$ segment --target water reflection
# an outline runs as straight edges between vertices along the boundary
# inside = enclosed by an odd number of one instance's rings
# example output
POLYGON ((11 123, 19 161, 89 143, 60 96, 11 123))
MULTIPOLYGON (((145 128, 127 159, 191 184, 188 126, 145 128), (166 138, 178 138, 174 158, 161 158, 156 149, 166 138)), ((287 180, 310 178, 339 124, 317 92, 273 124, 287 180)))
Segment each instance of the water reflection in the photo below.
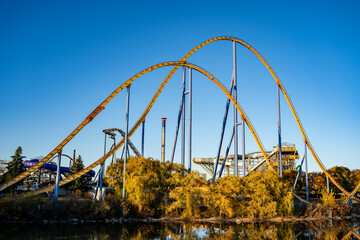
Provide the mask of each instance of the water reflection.
POLYGON ((122 239, 177 239, 213 239, 217 240, 228 239, 322 239, 326 240, 339 239, 360 239, 358 226, 360 226, 357 222, 347 221, 328 221, 318 222, 288 223, 264 223, 246 224, 224 223, 143 223, 109 224, 102 223, 92 224, 2 224, 0 227, 0 239, 64 239, 89 239, 93 240, 122 239))

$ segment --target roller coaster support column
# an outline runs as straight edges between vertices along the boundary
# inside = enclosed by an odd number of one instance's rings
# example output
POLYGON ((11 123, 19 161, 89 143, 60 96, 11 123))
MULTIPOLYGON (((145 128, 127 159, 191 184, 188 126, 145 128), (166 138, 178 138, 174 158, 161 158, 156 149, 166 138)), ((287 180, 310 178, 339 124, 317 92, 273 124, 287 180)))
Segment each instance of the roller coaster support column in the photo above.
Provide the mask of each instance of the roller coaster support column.
MULTIPOLYGON (((112 147, 111 148, 111 149, 116 146, 116 139, 114 134, 113 136, 110 137, 113 138, 114 142, 112 147)), ((116 152, 114 152, 112 156, 112 159, 111 163, 112 165, 115 158, 116 160, 116 152)))
POLYGON ((187 67, 183 66, 183 90, 183 99, 182 116, 182 139, 181 158, 181 162, 184 167, 185 167, 185 104, 186 86, 186 68, 187 67))
POLYGON ((327 181, 327 189, 328 195, 330 192, 329 181, 329 177, 327 176, 326 175, 327 181))
POLYGON ((232 141, 234 137, 235 128, 234 126, 232 133, 229 143, 226 150, 224 158, 219 174, 219 178, 221 178, 223 170, 225 166, 227 157, 232 143, 232 141))
POLYGON ((282 164, 282 155, 281 138, 281 121, 280 104, 280 87, 281 86, 277 85, 277 96, 278 114, 278 138, 279 144, 278 142, 279 152, 279 167, 280 177, 284 176, 283 175, 282 164))
POLYGON ((307 153, 307 144, 305 141, 305 154, 304 152, 305 156, 305 169, 306 185, 306 200, 309 201, 309 195, 308 180, 308 168, 307 153))
MULTIPOLYGON (((99 170, 100 172, 98 181, 99 187, 99 202, 101 202, 102 196, 102 183, 104 171, 104 167, 105 161, 100 165, 100 170, 99 170)), ((104 148, 104 156, 106 153, 106 138, 107 133, 105 133, 104 148)), ((96 195, 95 196, 96 198, 96 195)))
POLYGON ((162 136, 161 153, 161 163, 165 163, 165 141, 166 125, 166 119, 168 118, 164 117, 160 119, 162 119, 162 136))
MULTIPOLYGON (((100 194, 99 201, 101 201, 102 184, 103 172, 103 164, 100 164, 100 167, 98 177, 98 181, 95 192, 94 199, 96 199, 98 195, 99 191, 100 188, 100 194)), ((105 131, 104 133, 104 156, 106 153, 106 139, 107 135, 105 131)))
POLYGON ((145 119, 142 123, 142 138, 141 142, 142 140, 141 149, 141 156, 144 157, 144 139, 145 125, 145 119))
POLYGON ((188 151, 189 156, 188 163, 188 170, 191 171, 191 167, 192 149, 192 70, 193 69, 189 68, 189 130, 188 128, 189 132, 188 147, 189 147, 188 151))
MULTIPOLYGON (((235 175, 238 175, 238 140, 237 121, 237 110, 235 106, 234 107, 234 126, 235 130, 234 135, 234 162, 235 166, 234 171, 235 171, 235 175)), ((236 43, 237 42, 233 41, 233 67, 234 85, 233 97, 237 102, 237 74, 236 67, 237 69, 236 60, 236 43)))
POLYGON ((61 155, 62 151, 61 149, 58 153, 57 170, 56 180, 55 184, 54 193, 54 214, 56 217, 57 213, 58 198, 59 190, 60 174, 61 159, 61 155))
POLYGON ((304 155, 301 162, 299 169, 297 171, 297 175, 293 186, 293 190, 291 191, 295 191, 295 188, 299 177, 302 170, 302 166, 305 158, 305 155, 304 155))
MULTIPOLYGON (((225 130, 228 113, 229 108, 230 104, 230 99, 228 99, 226 103, 225 112, 223 120, 222 128, 220 138, 220 142, 219 144, 217 153, 216 158, 216 162, 214 171, 212 179, 215 180, 216 175, 217 173, 217 169, 219 161, 221 150, 224 133, 225 130)), ((230 90, 229 88, 230 94, 231 94, 233 87, 233 75, 231 81, 230 90)))
MULTIPOLYGON (((178 119, 175 133, 175 137, 172 151, 171 158, 171 163, 173 163, 175 153, 177 142, 178 133, 181 120, 182 116, 184 112, 185 91, 185 74, 183 77, 183 88, 181 101, 179 110, 178 115, 178 119)), ((181 156, 183 160, 184 157, 184 152, 183 151, 181 156)), ((185 136, 184 133, 185 128, 183 126, 183 136, 185 136)), ((182 147, 184 146, 184 142, 182 142, 182 147)), ((183 116, 183 122, 185 118, 183 116)), ((182 164, 184 165, 184 163, 182 160, 182 164)), ((185 67, 182 68, 185 69, 185 67)), ((183 141, 185 141, 184 138, 183 141)), ((184 149, 183 147, 182 150, 184 149)))
POLYGON ((245 121, 242 117, 242 153, 243 169, 243 176, 247 175, 246 174, 246 162, 245 145, 245 121))
MULTIPOLYGON (((98 179, 99 177, 98 181, 99 195, 99 202, 101 202, 102 198, 102 184, 103 176, 104 168, 104 164, 101 164, 100 167, 99 173, 100 172, 98 179)), ((97 190, 96 193, 95 197, 97 197, 97 190)))
POLYGON ((125 137, 125 146, 124 144, 125 150, 124 164, 123 177, 123 194, 122 198, 124 202, 125 200, 126 194, 125 190, 126 172, 127 155, 128 147, 128 134, 129 116, 129 110, 130 92, 130 86, 131 85, 127 86, 127 92, 126 109, 126 117, 125 122, 126 120, 125 137))

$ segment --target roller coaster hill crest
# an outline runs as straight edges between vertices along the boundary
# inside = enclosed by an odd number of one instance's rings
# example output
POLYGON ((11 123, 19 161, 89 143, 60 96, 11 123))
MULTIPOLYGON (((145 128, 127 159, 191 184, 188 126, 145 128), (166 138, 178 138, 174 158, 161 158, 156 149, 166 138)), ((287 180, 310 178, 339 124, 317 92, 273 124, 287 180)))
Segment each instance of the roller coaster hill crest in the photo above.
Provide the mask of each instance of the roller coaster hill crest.
MULTIPOLYGON (((301 167, 305 168, 307 177, 307 152, 308 150, 329 181, 337 187, 348 200, 359 200, 355 195, 360 187, 360 183, 349 193, 329 172, 316 152, 307 135, 294 104, 280 79, 266 59, 252 46, 240 38, 229 36, 219 36, 205 41, 196 46, 187 53, 178 61, 163 62, 151 66, 137 73, 124 82, 117 88, 99 105, 62 141, 49 153, 43 158, 27 166, 27 170, 0 186, 1 191, 26 178, 36 171, 47 165, 56 156, 61 156, 64 148, 78 133, 104 110, 106 105, 121 91, 126 90, 127 96, 125 129, 121 130, 117 129, 109 131, 104 130, 105 136, 115 136, 115 132, 121 135, 121 140, 113 144, 109 151, 104 151, 104 155, 85 168, 75 173, 70 174, 60 180, 60 164, 58 164, 55 184, 51 183, 35 190, 23 193, 20 197, 27 197, 54 190, 56 194, 58 188, 86 174, 90 174, 92 169, 100 165, 100 169, 97 186, 101 188, 105 161, 112 156, 123 146, 125 154, 123 155, 125 164, 128 157, 128 147, 130 146, 136 156, 144 156, 144 143, 145 121, 148 114, 166 85, 178 69, 182 69, 182 92, 178 115, 174 142, 171 150, 170 161, 174 163, 174 158, 178 135, 181 135, 181 155, 180 162, 191 171, 193 163, 200 165, 214 179, 227 175, 240 175, 245 176, 254 171, 261 171, 265 170, 278 171, 281 177, 284 170, 295 169, 296 160, 300 158, 294 144, 282 142, 281 135, 281 126, 280 95, 284 97, 291 111, 298 128, 303 138, 305 149, 298 172, 300 173, 301 167), (257 57, 273 78, 277 91, 277 100, 278 130, 276 146, 270 151, 266 151, 260 137, 245 111, 238 101, 237 96, 237 59, 236 50, 238 46, 244 47, 257 57), (192 153, 192 71, 196 71, 204 76, 218 88, 227 98, 226 104, 217 151, 214 158, 193 158, 192 153), (232 43, 233 57, 233 70, 229 89, 211 73, 197 65, 187 62, 188 58, 202 48, 210 44, 214 44, 220 41, 227 41, 232 43), (129 105, 131 84, 140 77, 148 73, 164 67, 173 67, 157 89, 144 110, 133 126, 129 127, 129 105), (231 136, 225 152, 221 154, 226 126, 228 121, 229 105, 234 105, 234 119, 230 124, 231 136), (247 128, 254 139, 259 150, 255 152, 245 153, 245 132, 247 128), (129 138, 138 130, 142 131, 141 151, 137 150, 129 138), (187 144, 185 137, 185 109, 188 113, 187 118, 187 144), (239 139, 241 139, 242 145, 239 150, 239 139), (187 146, 187 157, 185 153, 185 142, 187 146)), ((165 134, 163 134, 161 161, 165 161, 165 134)), ((165 123, 163 123, 163 132, 165 132, 165 123)), ((308 183, 306 179, 306 185, 308 190, 308 183)))

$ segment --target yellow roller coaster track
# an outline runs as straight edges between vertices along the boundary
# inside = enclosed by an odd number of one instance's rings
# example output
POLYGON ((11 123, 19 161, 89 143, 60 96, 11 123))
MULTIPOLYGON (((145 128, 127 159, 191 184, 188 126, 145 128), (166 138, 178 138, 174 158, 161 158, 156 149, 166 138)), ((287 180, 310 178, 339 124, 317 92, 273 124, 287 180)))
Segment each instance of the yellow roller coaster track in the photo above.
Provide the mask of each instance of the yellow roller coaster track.
MULTIPOLYGON (((260 53, 248 43, 238 38, 229 36, 222 36, 218 37, 212 38, 198 45, 186 54, 178 63, 183 63, 195 52, 204 46, 212 42, 223 40, 227 40, 236 42, 246 47, 258 57, 266 67, 274 78, 278 86, 279 86, 289 105, 300 130, 302 135, 314 158, 322 170, 329 178, 335 186, 348 196, 348 198, 352 197, 360 187, 360 184, 350 193, 346 191, 343 187, 341 187, 329 173, 317 155, 307 136, 303 126, 292 102, 285 88, 276 74, 270 65, 260 53)), ((101 104, 66 138, 52 151, 48 155, 27 171, 0 186, 0 191, 21 180, 37 169, 63 148, 76 134, 103 110, 108 102, 113 98, 124 88, 129 85, 132 78, 130 78, 105 99, 105 101, 101 104)), ((164 80, 140 117, 130 131, 130 136, 140 125, 144 120, 146 116, 157 99, 162 90, 175 72, 182 64, 174 64, 174 67, 164 80)), ((104 161, 115 151, 123 144, 123 140, 117 144, 118 148, 114 148, 97 161, 86 168, 88 170, 96 167, 99 163, 104 161)), ((158 66, 158 64, 143 71, 135 75, 133 78, 137 78, 145 73, 153 70, 154 66, 158 66)), ((63 184, 71 181, 77 177, 81 176, 80 172, 62 180, 64 181, 70 179, 63 184)), ((273 169, 269 161, 267 161, 271 169, 273 169)), ((49 186, 49 190, 53 188, 55 186, 49 186)), ((263 156, 267 159, 266 155, 263 156)))
MULTIPOLYGON (((246 122, 259 148, 270 167, 273 170, 271 163, 266 154, 266 152, 260 139, 251 122, 242 108, 239 104, 231 95, 229 91, 223 84, 207 71, 203 69, 198 66, 185 62, 165 62, 163 63, 157 64, 145 69, 132 77, 125 82, 117 89, 113 92, 119 92, 123 89, 131 84, 135 80, 145 74, 149 72, 162 67, 173 66, 185 66, 192 69, 196 70, 201 73, 207 77, 217 85, 226 95, 230 99, 237 109, 241 116, 246 122)), ((70 182, 84 174, 98 165, 102 163, 116 151, 125 143, 123 138, 116 146, 95 162, 90 165, 82 170, 72 175, 61 181, 60 181, 59 185, 62 186, 70 182)), ((54 188, 54 185, 50 185, 27 193, 20 197, 27 197, 39 194, 50 190, 54 188)), ((136 130, 136 123, 132 128, 129 133, 129 138, 136 130)), ((141 122, 142 116, 138 120, 138 122, 141 122)))

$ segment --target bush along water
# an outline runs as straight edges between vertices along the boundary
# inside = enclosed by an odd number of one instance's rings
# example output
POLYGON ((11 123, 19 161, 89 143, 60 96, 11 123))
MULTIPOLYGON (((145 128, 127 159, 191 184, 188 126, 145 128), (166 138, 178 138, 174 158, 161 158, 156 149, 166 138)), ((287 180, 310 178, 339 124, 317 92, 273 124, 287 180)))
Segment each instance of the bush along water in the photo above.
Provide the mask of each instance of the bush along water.
MULTIPOLYGON (((199 218, 204 217, 223 217, 228 218, 239 217, 262 218, 291 216, 293 212, 294 208, 291 189, 290 185, 284 181, 275 173, 270 171, 264 172, 253 172, 248 177, 230 176, 221 178, 217 181, 213 182, 206 180, 205 175, 194 171, 189 172, 179 164, 172 164, 168 162, 162 164, 157 160, 154 161, 149 159, 132 157, 127 161, 126 172, 126 201, 125 203, 128 214, 140 217, 159 217, 163 216, 174 217, 199 218)), ((122 196, 123 166, 123 160, 117 160, 107 171, 106 181, 110 186, 114 187, 116 196, 122 196)))
MULTIPOLYGON (((70 193, 65 197, 60 197, 56 219, 67 220, 73 219, 90 220, 103 220, 107 218, 114 218, 118 219, 122 217, 141 218, 179 217, 184 218, 266 218, 300 216, 311 217, 321 217, 342 216, 350 214, 350 207, 343 201, 335 200, 334 193, 323 191, 321 197, 321 202, 313 203, 294 209, 294 201, 290 184, 289 178, 281 178, 274 171, 252 172, 247 177, 233 176, 223 177, 215 181, 207 180, 204 174, 194 171, 188 171, 182 165, 166 162, 161 164, 160 161, 147 158, 129 157, 126 167, 126 199, 122 202, 123 184, 123 160, 118 158, 108 169, 103 183, 114 188, 113 193, 106 196, 104 201, 99 202, 92 199, 80 190, 70 193)), ((48 200, 45 195, 26 199, 16 199, 4 198, 0 199, 0 221, 16 221, 20 220, 35 221, 54 218, 53 202, 48 200)), ((69 185, 71 189, 75 185, 69 185)))

